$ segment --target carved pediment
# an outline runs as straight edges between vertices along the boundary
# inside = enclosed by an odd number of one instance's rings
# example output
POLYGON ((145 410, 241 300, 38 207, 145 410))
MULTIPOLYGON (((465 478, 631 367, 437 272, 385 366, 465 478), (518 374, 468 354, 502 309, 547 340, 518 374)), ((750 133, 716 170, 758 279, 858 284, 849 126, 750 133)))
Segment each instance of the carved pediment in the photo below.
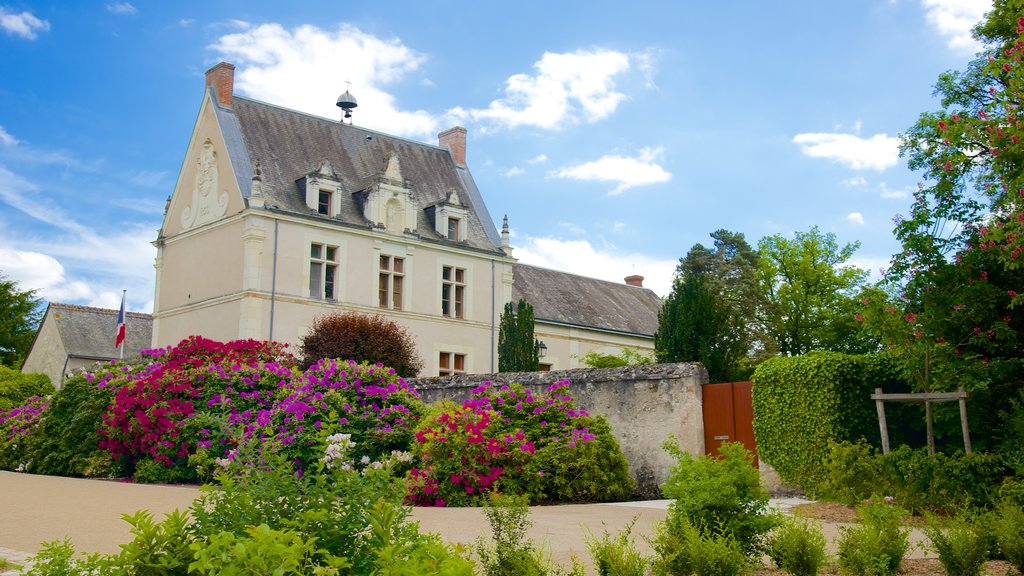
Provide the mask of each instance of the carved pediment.
POLYGON ((196 160, 197 165, 196 174, 193 182, 192 199, 191 203, 185 207, 181 214, 181 223, 183 228, 187 229, 213 221, 223 216, 226 212, 228 204, 228 195, 226 191, 219 190, 219 173, 217 155, 211 140, 207 139, 203 144, 196 160))

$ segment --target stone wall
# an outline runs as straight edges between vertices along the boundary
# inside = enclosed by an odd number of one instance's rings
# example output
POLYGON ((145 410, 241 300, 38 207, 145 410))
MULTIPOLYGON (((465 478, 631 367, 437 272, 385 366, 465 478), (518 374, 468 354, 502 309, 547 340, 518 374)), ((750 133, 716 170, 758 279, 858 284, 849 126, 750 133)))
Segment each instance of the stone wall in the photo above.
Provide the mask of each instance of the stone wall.
POLYGON ((637 481, 637 496, 644 498, 660 498, 659 485, 666 480, 674 461, 661 449, 661 443, 671 435, 675 435, 683 449, 692 454, 704 454, 704 435, 701 385, 707 382, 707 372, 701 365, 678 363, 603 369, 579 369, 547 372, 505 373, 486 375, 470 375, 412 380, 410 384, 416 387, 426 402, 449 400, 460 402, 468 398, 472 389, 487 381, 497 384, 517 382, 537 392, 560 380, 570 380, 569 392, 581 408, 606 417, 629 463, 631 472, 637 481))

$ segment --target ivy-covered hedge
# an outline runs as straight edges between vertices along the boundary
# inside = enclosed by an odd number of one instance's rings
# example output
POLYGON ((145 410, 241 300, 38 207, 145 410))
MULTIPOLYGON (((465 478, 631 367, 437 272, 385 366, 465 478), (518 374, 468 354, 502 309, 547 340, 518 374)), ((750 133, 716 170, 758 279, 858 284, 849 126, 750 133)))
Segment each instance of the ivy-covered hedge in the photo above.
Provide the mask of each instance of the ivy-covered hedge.
POLYGON ((46 396, 54 392, 54 387, 47 375, 39 373, 22 373, 21 371, 0 365, 0 411, 6 411, 22 405, 29 398, 39 396, 46 396))
POLYGON ((774 467, 784 482, 801 486, 812 491, 821 479, 821 467, 829 452, 829 441, 856 441, 862 437, 876 445, 880 443, 876 408, 870 396, 878 386, 889 393, 899 380, 896 367, 885 355, 849 355, 831 352, 817 352, 797 357, 778 357, 767 360, 758 367, 753 376, 752 400, 754 411, 754 429, 760 458, 774 467))

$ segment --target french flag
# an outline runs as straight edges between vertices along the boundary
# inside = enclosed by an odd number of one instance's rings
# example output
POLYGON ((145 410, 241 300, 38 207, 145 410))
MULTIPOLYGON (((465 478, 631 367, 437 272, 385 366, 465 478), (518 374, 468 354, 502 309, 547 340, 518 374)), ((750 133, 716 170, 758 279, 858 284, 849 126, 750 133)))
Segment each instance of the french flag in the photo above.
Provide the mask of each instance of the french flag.
POLYGON ((125 294, 123 293, 120 307, 118 315, 118 322, 116 332, 115 345, 115 349, 120 348, 125 339, 126 333, 125 310, 125 294))

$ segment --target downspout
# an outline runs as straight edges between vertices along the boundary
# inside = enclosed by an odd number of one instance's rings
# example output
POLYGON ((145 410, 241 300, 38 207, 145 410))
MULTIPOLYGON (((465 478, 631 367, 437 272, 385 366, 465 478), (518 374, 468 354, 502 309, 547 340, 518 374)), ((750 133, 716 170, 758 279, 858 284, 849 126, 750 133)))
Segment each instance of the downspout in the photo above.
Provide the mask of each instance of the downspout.
POLYGON ((274 237, 272 267, 272 278, 270 300, 269 329, 269 341, 273 341, 275 307, 276 297, 276 275, 278 251, 279 220, 275 217, 274 222, 274 237))
POLYGON ((491 287, 492 305, 491 324, 490 371, 493 375, 496 372, 495 367, 495 331, 496 297, 495 292, 496 288, 495 271, 495 262, 492 258, 491 263, 491 287))

